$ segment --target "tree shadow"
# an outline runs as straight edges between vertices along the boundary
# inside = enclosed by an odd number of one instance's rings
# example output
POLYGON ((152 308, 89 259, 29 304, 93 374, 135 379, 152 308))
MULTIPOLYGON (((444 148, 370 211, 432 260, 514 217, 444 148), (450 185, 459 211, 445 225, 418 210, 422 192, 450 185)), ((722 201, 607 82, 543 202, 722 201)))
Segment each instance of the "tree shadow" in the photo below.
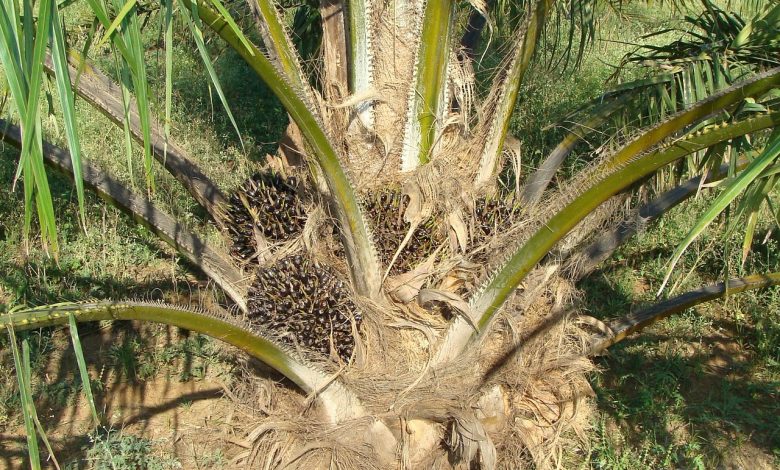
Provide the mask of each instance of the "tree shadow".
MULTIPOLYGON (((174 411, 185 405, 189 406, 193 403, 221 397, 222 393, 220 388, 211 388, 181 395, 154 406, 139 405, 139 410, 118 424, 122 427, 126 427, 141 423, 158 414, 174 411)), ((93 443, 90 434, 76 431, 70 429, 68 433, 59 433, 47 437, 60 464, 69 464, 81 460, 80 457, 88 451, 93 443)), ((10 470, 22 470, 28 468, 26 442, 25 436, 18 436, 0 434, 0 442, 4 442, 4 449, 0 456, 0 467, 10 470)), ((52 462, 46 458, 48 454, 42 451, 43 468, 55 468, 52 462)), ((174 434, 178 431, 178 426, 175 419, 171 430, 174 434)), ((69 466, 65 468, 75 468, 69 466)), ((144 435, 143 431, 139 434, 144 435)))
POLYGON ((632 305, 633 300, 630 292, 628 292, 621 286, 617 285, 608 279, 603 270, 599 270, 584 279, 578 284, 578 288, 587 293, 582 300, 584 309, 592 315, 598 318, 612 317, 628 313, 632 305))
POLYGON ((613 346, 608 355, 597 360, 604 371, 592 381, 599 408, 613 419, 621 428, 626 429, 627 444, 642 449, 648 442, 676 452, 672 457, 676 465, 686 467, 695 464, 680 445, 695 443, 703 454, 717 466, 728 465, 746 442, 775 458, 780 452, 780 429, 776 423, 780 412, 780 381, 775 374, 765 374, 747 344, 740 344, 737 339, 741 337, 750 342, 757 332, 755 328, 740 326, 730 321, 718 320, 707 330, 717 332, 710 335, 669 335, 646 333, 613 346))
MULTIPOLYGON (((132 321, 115 321, 108 324, 84 323, 79 325, 79 334, 91 379, 96 408, 103 417, 103 424, 114 429, 132 428, 130 434, 146 438, 153 437, 162 424, 152 422, 157 415, 165 415, 165 432, 175 436, 188 431, 183 426, 193 426, 185 418, 188 408, 198 401, 222 398, 223 388, 211 380, 213 367, 230 370, 238 367, 238 359, 217 349, 212 353, 199 351, 197 347, 181 347, 188 342, 197 342, 199 336, 175 327, 163 327, 132 321), (154 368, 144 370, 147 365, 154 368)), ((90 445, 91 415, 82 388, 76 360, 67 332, 57 328, 45 328, 31 333, 19 332, 19 337, 28 337, 36 377, 33 386, 37 413, 61 463, 84 455, 90 445)), ((1 435, 0 468, 27 468, 26 445, 20 424, 5 427, 1 435)), ((8 348, 3 345, 0 360, 9 363, 8 348)), ((254 373, 276 379, 278 374, 265 374, 259 369, 254 373)), ((10 424, 20 422, 22 418, 11 416, 10 424)), ((178 457, 178 447, 174 446, 174 456, 178 457)), ((41 441, 42 456, 46 454, 41 441)))
MULTIPOLYGON (((752 293, 740 298, 741 309, 749 308, 749 313, 741 318, 717 304, 699 307, 693 315, 679 315, 651 327, 609 348, 607 355, 595 359, 602 372, 591 379, 599 409, 623 432, 625 451, 634 457, 671 459, 669 465, 691 469, 701 464, 695 459, 704 457, 707 466, 723 467, 757 465, 750 458, 772 461, 780 456, 780 428, 777 423, 780 410, 780 371, 777 367, 779 358, 780 329, 771 290, 766 298, 752 293)), ((670 258, 672 247, 661 246, 647 251, 637 250, 609 260, 577 286, 588 294, 582 298, 589 313, 602 320, 621 317, 640 307, 644 301, 650 301, 651 292, 636 291, 631 283, 619 282, 621 270, 638 270, 659 257, 670 258)), ((723 253, 716 250, 700 259, 697 275, 706 278, 719 278, 723 253)), ((772 251, 762 245, 756 249, 765 260, 773 257, 772 251)))

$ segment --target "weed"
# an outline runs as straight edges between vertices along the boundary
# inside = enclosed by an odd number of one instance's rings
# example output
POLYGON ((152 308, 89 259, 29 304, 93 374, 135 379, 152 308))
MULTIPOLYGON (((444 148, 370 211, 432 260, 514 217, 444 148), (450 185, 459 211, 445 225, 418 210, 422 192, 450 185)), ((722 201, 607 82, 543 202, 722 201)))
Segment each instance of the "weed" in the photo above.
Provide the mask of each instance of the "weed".
MULTIPOLYGON (((600 362, 605 372, 592 380, 600 412, 586 465, 612 469, 741 467, 747 462, 738 460, 744 451, 752 459, 757 451, 764 460, 748 460, 755 468, 780 464, 780 434, 777 430, 777 417, 780 413, 776 398, 780 376, 780 291, 769 290, 702 306, 674 316, 651 327, 639 337, 617 345, 600 362)), ((692 216, 690 207, 671 211, 658 224, 626 246, 599 271, 579 285, 588 292, 586 308, 601 319, 617 317, 644 303, 653 302, 653 295, 672 251, 686 232, 692 216)), ((721 227, 714 227, 698 243, 697 248, 687 255, 679 272, 692 272, 678 288, 678 292, 723 278, 725 268, 740 274, 776 269, 780 258, 776 241, 772 237, 758 236, 746 264, 742 269, 739 250, 725 251, 722 247, 729 243, 740 244, 739 234, 724 234, 721 227), (723 242, 725 236, 737 238, 723 242)), ((693 207, 704 207, 708 197, 701 197, 693 207)))
POLYGON ((153 451, 154 443, 150 440, 136 437, 116 430, 104 428, 99 432, 90 436, 90 447, 86 454, 86 459, 72 462, 65 469, 72 470, 170 470, 182 468, 181 463, 174 456, 158 454, 153 451))
POLYGON ((124 341, 120 344, 111 346, 107 355, 115 367, 115 370, 119 376, 133 381, 139 378, 136 373, 139 369, 139 354, 143 349, 136 338, 132 338, 128 341, 124 341))
POLYGON ((196 456, 195 460, 197 465, 199 469, 219 469, 226 468, 228 461, 221 449, 216 450, 207 454, 199 456, 196 456))

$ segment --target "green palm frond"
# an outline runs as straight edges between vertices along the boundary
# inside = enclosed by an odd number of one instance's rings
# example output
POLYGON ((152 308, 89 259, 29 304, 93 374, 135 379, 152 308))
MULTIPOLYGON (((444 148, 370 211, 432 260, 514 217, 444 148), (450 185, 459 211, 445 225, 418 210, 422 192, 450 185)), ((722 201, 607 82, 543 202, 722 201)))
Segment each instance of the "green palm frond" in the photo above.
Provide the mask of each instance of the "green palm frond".
MULTIPOLYGON (((626 57, 626 61, 651 65, 661 65, 683 67, 698 60, 719 63, 726 69, 750 67, 774 67, 780 63, 780 38, 777 33, 780 22, 780 4, 768 4, 752 18, 747 20, 737 13, 723 10, 709 0, 703 0, 705 7, 699 16, 686 16, 682 27, 674 30, 683 37, 670 43, 661 45, 646 45, 626 57)), ((648 39, 668 31, 644 36, 648 39)))
POLYGON ((425 2, 425 11, 419 19, 419 38, 408 101, 401 162, 403 171, 412 171, 419 165, 429 162, 439 132, 442 128, 444 119, 449 109, 447 79, 453 36, 455 5, 451 0, 433 0, 425 2))
POLYGON ((690 245, 710 224, 721 213, 736 199, 741 196, 743 201, 742 212, 754 212, 777 181, 775 175, 761 176, 775 162, 780 154, 780 131, 776 130, 773 134, 763 153, 750 163, 744 171, 737 175, 696 222, 684 239, 675 250, 662 283, 659 293, 664 289, 682 255, 690 245))
MULTIPOLYGON (((661 148, 648 152, 656 143, 652 143, 657 137, 652 130, 617 152, 610 166, 597 170, 591 182, 586 179, 587 189, 577 188, 575 197, 551 217, 539 223, 539 227, 489 279, 485 285, 470 299, 470 318, 458 317, 452 321, 445 338, 435 356, 434 363, 443 364, 458 356, 466 347, 473 336, 483 334, 494 316, 530 271, 549 251, 556 243, 599 205, 617 193, 665 166, 691 153, 735 137, 777 125, 777 115, 755 117, 672 143, 668 148, 661 148)), ((780 69, 776 69, 773 74, 775 80, 780 79, 780 69)))
POLYGON ((209 336, 234 346, 266 364, 285 376, 307 393, 316 393, 333 423, 361 416, 363 412, 358 400, 347 388, 292 351, 282 346, 268 334, 242 319, 224 312, 191 310, 182 307, 150 302, 112 302, 79 303, 73 304, 66 303, 18 310, 0 317, 0 327, 21 331, 68 323, 71 318, 78 322, 89 322, 107 320, 134 320, 172 325, 209 336))

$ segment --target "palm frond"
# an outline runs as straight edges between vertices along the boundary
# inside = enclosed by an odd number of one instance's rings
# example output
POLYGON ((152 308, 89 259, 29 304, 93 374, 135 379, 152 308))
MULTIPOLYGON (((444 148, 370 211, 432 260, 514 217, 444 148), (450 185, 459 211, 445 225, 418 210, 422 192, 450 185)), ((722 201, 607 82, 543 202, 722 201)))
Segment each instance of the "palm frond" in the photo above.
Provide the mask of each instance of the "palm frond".
MULTIPOLYGON (((373 33, 370 26, 374 8, 374 0, 350 0, 345 2, 348 16, 349 54, 350 58, 349 67, 350 90, 354 95, 364 93, 371 88, 374 78, 374 46, 373 33)), ((365 101, 359 105, 357 109, 358 115, 364 125, 370 130, 373 126, 374 114, 372 101, 365 101)))
POLYGON ((696 305, 746 291, 771 287, 780 284, 780 273, 767 273, 732 279, 725 283, 723 282, 696 289, 638 311, 625 317, 608 322, 606 333, 599 335, 593 340, 589 349, 589 355, 597 354, 642 329, 674 314, 683 312, 696 305))
MULTIPOLYGON (((567 261, 565 270, 569 276, 575 279, 582 279, 596 268, 599 264, 607 259, 621 246, 637 234, 642 232, 654 222, 670 210, 697 194, 705 184, 710 184, 721 181, 728 176, 731 165, 725 164, 715 171, 709 171, 704 174, 691 178, 685 182, 660 194, 647 203, 635 209, 629 217, 619 222, 615 228, 606 230, 595 236, 589 244, 569 257, 567 261)), ((747 165, 747 159, 740 159, 736 166, 739 172, 747 165)))
MULTIPOLYGON (((315 99, 308 81, 305 77, 299 54, 295 48, 287 27, 274 0, 250 0, 250 5, 255 16, 257 25, 260 30, 267 57, 276 69, 281 79, 286 80, 293 89, 297 92, 307 105, 312 113, 317 113, 319 118, 318 103, 315 99)), ((244 49, 250 51, 254 49, 244 42, 244 49)))
POLYGON ((421 23, 413 73, 408 95, 401 161, 402 171, 410 171, 430 160, 438 132, 442 127, 445 115, 449 110, 447 79, 449 60, 452 47, 455 5, 451 0, 431 0, 424 3, 424 10, 419 19, 421 23))
MULTIPOLYGON (((150 200, 129 190, 120 182, 88 164, 82 163, 83 177, 86 187, 94 191, 101 197, 133 217, 136 221, 145 226, 199 267, 238 305, 241 310, 246 311, 246 282, 243 275, 222 254, 215 251, 173 218, 157 208, 150 200)), ((42 149, 47 164, 68 176, 72 175, 71 158, 67 151, 45 142, 42 149)), ((0 139, 10 144, 18 147, 21 143, 20 129, 1 119, 0 128, 6 129, 0 139)))
MULTIPOLYGON (((777 30, 780 19, 780 4, 768 5, 751 19, 747 20, 737 13, 723 10, 709 0, 703 0, 704 7, 699 16, 686 15, 683 26, 675 30, 683 37, 668 44, 643 46, 637 51, 626 56, 625 61, 655 66, 662 65, 669 67, 687 67, 699 61, 705 61, 724 64, 731 69, 751 67, 773 67, 780 64, 780 39, 777 35, 777 30)), ((661 33, 652 33, 644 37, 649 39, 661 33)))
MULTIPOLYGON (((508 259, 473 296, 469 302, 471 308, 468 319, 459 316, 451 322, 448 332, 434 358, 434 364, 441 364, 451 360, 463 351, 473 335, 484 333, 491 320, 511 294, 530 271, 549 251, 553 246, 595 208, 623 189, 653 173, 662 167, 691 153, 728 139, 777 125, 777 115, 750 118, 738 123, 728 125, 704 134, 690 136, 686 139, 675 142, 669 147, 647 152, 656 143, 650 143, 660 136, 649 139, 638 139, 645 145, 630 144, 618 153, 623 163, 616 165, 607 165, 597 169, 594 175, 574 184, 577 192, 573 199, 548 219, 538 222, 538 228, 508 259)), ((780 78, 780 68, 773 73, 776 78, 780 78)))
MULTIPOLYGON (((773 134, 763 153, 750 163, 747 168, 738 175, 724 190, 697 221, 676 249, 669 264, 659 292, 663 291, 683 253, 690 245, 725 208, 729 206, 737 197, 741 196, 780 155, 780 130, 776 130, 773 134)), ((757 202, 761 202, 774 184, 773 178, 772 183, 765 188, 758 188, 758 192, 761 196, 757 202)), ((750 200, 752 195, 748 193, 744 196, 750 200)), ((769 182, 764 181, 764 186, 769 182)))
POLYGON ((65 324, 72 318, 77 322, 87 322, 107 320, 133 320, 167 324, 210 336, 234 346, 278 371, 297 385, 306 393, 316 393, 326 412, 330 421, 335 424, 345 420, 360 417, 364 412, 357 397, 344 386, 297 354, 281 345, 266 332, 245 320, 222 311, 198 311, 161 303, 141 302, 106 302, 99 302, 70 304, 66 303, 18 310, 0 317, 0 327, 11 328, 21 331, 65 324))
POLYGON ((484 142, 479 148, 479 153, 475 157, 480 162, 475 182, 478 187, 484 185, 494 177, 503 149, 510 122, 523 78, 533 56, 542 33, 550 8, 553 3, 549 0, 537 0, 531 6, 532 10, 526 17, 520 32, 513 41, 508 57, 501 69, 495 86, 487 100, 483 114, 489 118, 484 122, 480 131, 484 137, 484 142))

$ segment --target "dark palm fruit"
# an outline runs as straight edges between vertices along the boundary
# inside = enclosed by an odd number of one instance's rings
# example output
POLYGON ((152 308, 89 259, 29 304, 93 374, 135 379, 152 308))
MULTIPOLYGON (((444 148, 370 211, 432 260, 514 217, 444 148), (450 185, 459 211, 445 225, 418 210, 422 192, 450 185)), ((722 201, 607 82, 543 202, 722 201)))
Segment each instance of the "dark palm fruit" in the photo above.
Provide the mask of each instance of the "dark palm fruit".
POLYGON ((512 224, 517 216, 518 210, 516 207, 499 199, 492 199, 480 198, 475 202, 474 217, 474 222, 475 230, 474 237, 477 244, 487 239, 508 229, 512 224))
MULTIPOLYGON (((475 248, 479 247, 494 236, 503 233, 508 230, 517 218, 519 211, 515 206, 500 199, 495 199, 479 198, 475 203, 473 218, 473 229, 471 243, 471 247, 475 248)), ((484 264, 488 262, 490 251, 478 250, 471 254, 470 260, 477 264, 484 264)))
POLYGON ((305 207, 295 188, 299 184, 295 177, 286 178, 274 173, 259 173, 254 175, 244 183, 238 191, 231 196, 228 214, 230 221, 229 226, 232 242, 232 255, 247 262, 256 252, 255 230, 271 241, 287 241, 299 235, 302 231, 306 221, 305 207))
POLYGON ((359 325, 362 317, 352 301, 349 289, 330 269, 305 256, 297 255, 284 258, 271 266, 260 268, 249 293, 249 319, 271 330, 291 345, 299 344, 329 356, 332 338, 336 354, 346 361, 350 358, 355 344, 352 327, 351 318, 359 325))
MULTIPOLYGON (((373 193, 367 197, 363 204, 367 217, 371 220, 374 237, 375 245, 382 262, 386 265, 391 261, 398 247, 403 240, 410 226, 403 218, 403 212, 408 201, 408 197, 393 189, 385 189, 373 193)), ((417 227, 411 238, 392 267, 391 274, 398 274, 411 270, 434 251, 440 241, 436 235, 432 219, 417 227)))

